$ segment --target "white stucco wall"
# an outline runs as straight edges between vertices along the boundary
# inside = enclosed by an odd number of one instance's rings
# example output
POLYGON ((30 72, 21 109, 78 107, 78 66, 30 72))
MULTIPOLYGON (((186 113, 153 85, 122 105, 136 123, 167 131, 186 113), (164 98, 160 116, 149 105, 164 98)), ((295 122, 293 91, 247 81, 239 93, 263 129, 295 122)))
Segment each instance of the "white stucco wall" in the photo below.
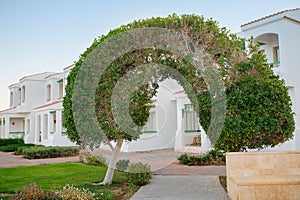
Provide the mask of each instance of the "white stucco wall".
POLYGON ((142 135, 137 141, 133 141, 129 143, 125 142, 122 147, 122 151, 142 151, 171 148, 174 148, 175 142, 175 136, 177 127, 176 123, 177 119, 176 110, 176 103, 173 92, 168 86, 168 84, 164 84, 169 81, 165 81, 159 84, 160 86, 158 90, 158 94, 156 100, 156 116, 157 122, 156 120, 157 133, 146 133, 142 135))

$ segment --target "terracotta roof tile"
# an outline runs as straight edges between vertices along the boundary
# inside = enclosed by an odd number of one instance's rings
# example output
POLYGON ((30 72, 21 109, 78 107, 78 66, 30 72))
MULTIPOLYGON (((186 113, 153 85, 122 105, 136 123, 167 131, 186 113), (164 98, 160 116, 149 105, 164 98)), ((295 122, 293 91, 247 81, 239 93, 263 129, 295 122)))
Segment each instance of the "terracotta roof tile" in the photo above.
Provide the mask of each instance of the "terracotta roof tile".
POLYGON ((50 78, 48 77, 54 76, 59 74, 63 74, 63 72, 60 72, 56 73, 46 76, 45 79, 50 78))
POLYGON ((176 92, 173 94, 178 94, 185 93, 185 91, 183 90, 181 90, 176 92))
POLYGON ((63 100, 60 100, 47 104, 34 108, 34 110, 46 107, 57 104, 63 102, 63 100))
POLYGON ((65 70, 66 70, 73 67, 75 64, 72 64, 68 66, 64 68, 62 69, 65 70))
POLYGON ((287 13, 288 12, 300 10, 300 8, 294 8, 296 9, 291 9, 278 12, 264 17, 256 20, 254 20, 245 24, 241 25, 241 27, 243 27, 257 22, 273 17, 279 15, 283 13, 287 13))
POLYGON ((0 113, 3 112, 14 109, 17 107, 12 107, 4 110, 1 110, 0 113))
POLYGON ((27 78, 32 77, 39 75, 45 74, 50 72, 41 72, 43 73, 38 73, 26 76, 22 77, 20 80, 21 81, 27 78))

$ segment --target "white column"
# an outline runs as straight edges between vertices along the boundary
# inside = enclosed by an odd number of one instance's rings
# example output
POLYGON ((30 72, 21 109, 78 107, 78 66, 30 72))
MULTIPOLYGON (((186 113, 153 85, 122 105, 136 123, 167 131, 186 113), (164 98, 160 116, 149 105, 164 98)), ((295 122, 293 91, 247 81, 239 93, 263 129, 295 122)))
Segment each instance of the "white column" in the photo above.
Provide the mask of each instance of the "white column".
POLYGON ((5 138, 10 138, 10 133, 9 135, 10 130, 9 126, 10 128, 10 118, 11 117, 7 116, 5 118, 5 128, 4 126, 5 130, 4 132, 5 134, 5 138))
POLYGON ((62 134, 62 111, 56 111, 56 133, 60 135, 62 134))

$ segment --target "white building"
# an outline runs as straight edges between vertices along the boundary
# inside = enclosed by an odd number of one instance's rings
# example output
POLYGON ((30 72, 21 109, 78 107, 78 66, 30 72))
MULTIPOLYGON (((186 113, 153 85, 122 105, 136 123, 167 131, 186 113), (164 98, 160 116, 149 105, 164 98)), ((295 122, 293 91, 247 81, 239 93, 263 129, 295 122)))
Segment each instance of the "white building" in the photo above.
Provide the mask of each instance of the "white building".
POLYGON ((278 145, 275 149, 300 150, 300 78, 299 80, 300 72, 300 54, 299 50, 300 42, 300 8, 287 10, 270 15, 245 24, 241 26, 241 31, 240 36, 247 38, 253 37, 255 42, 261 43, 260 50, 264 52, 268 60, 268 62, 274 66, 274 72, 281 77, 280 78, 284 79, 293 103, 292 109, 295 114, 294 118, 295 118, 296 129, 294 133, 294 138, 282 145, 278 145))
POLYGON ((0 138, 24 138, 25 143, 31 143, 40 144, 48 146, 54 145, 57 146, 68 146, 73 145, 65 135, 65 130, 61 123, 63 115, 62 102, 65 91, 64 90, 66 82, 66 78, 70 71, 73 65, 63 69, 65 70, 59 73, 47 72, 32 75, 21 78, 18 83, 9 86, 10 94, 10 108, 2 111, 0 111, 0 138))
MULTIPOLYGON (((44 73, 23 77, 20 82, 9 86, 10 92, 10 108, 0 112, 0 137, 4 138, 13 137, 24 137, 25 142, 48 145, 73 145, 66 136, 61 122, 63 117, 62 98, 65 93, 64 90, 67 76, 72 67, 72 65, 64 69, 62 73, 44 73)), ((210 142, 205 133, 198 122, 198 118, 192 108, 189 100, 182 87, 174 80, 167 79, 159 84, 158 94, 153 100, 153 106, 150 111, 150 117, 142 135, 137 141, 133 141, 129 143, 125 142, 122 147, 122 151, 142 151, 169 148, 173 148, 177 151, 183 151, 204 152, 210 149, 210 142)), ((254 42, 259 42, 261 45, 261 50, 265 52, 269 62, 275 66, 274 71, 284 79, 293 103, 293 110, 295 114, 296 125, 296 129, 293 140, 287 142, 282 145, 275 147, 275 149, 287 149, 289 150, 300 149, 300 82, 298 79, 300 72, 300 57, 298 49, 300 45, 300 9, 294 9, 277 13, 248 23, 241 26, 241 31, 240 36, 247 38, 254 37, 254 42)))

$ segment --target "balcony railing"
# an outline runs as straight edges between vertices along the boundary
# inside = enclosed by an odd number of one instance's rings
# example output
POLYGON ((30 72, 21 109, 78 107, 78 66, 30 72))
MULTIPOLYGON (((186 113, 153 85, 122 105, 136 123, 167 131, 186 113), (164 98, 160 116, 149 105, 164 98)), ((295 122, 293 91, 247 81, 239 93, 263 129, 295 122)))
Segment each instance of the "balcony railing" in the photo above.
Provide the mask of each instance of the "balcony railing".
POLYGON ((280 61, 276 61, 276 62, 269 63, 270 66, 274 68, 277 67, 281 66, 280 65, 280 61))

